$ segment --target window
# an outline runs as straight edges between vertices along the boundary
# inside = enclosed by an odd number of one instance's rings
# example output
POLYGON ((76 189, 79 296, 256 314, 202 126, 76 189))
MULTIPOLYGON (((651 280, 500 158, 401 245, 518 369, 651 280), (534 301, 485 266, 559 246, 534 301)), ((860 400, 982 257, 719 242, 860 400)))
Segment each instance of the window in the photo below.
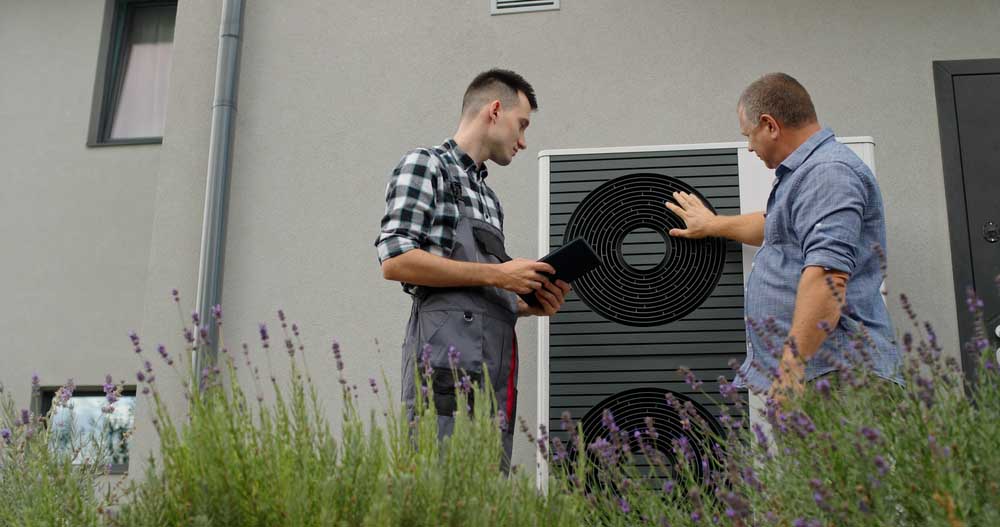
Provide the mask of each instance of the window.
POLYGON ((172 52, 177 2, 157 0, 107 0, 104 34, 101 43, 101 51, 95 83, 94 102, 88 143, 92 146, 122 144, 161 143, 166 112, 166 99, 172 60, 172 52))
MULTIPOLYGON (((108 404, 107 396, 101 387, 77 387, 66 403, 58 408, 48 424, 50 428, 50 448, 56 451, 68 453, 78 451, 73 463, 98 460, 98 456, 107 456, 111 474, 122 474, 127 470, 129 462, 128 438, 134 425, 135 386, 123 388, 119 399, 112 405, 108 404)), ((34 407, 39 415, 47 415, 53 405, 53 400, 57 395, 58 387, 42 387, 35 395, 34 407)))

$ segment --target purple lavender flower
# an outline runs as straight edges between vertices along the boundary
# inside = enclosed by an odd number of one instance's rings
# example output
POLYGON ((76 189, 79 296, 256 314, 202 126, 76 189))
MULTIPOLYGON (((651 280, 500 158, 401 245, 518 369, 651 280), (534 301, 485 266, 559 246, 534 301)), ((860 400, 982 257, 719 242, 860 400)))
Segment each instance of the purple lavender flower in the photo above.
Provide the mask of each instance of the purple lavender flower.
POLYGON ((144 382, 145 378, 145 375, 141 370, 137 372, 136 377, 139 383, 144 382))
POLYGON ((888 466, 885 459, 880 455, 876 455, 873 459, 873 463, 877 469, 879 476, 884 476, 888 471, 888 466))
POLYGON ((548 454, 546 442, 545 438, 540 436, 536 441, 537 448, 542 457, 547 457, 548 454))
POLYGON ((173 289, 172 288, 171 293, 174 303, 179 303, 179 293, 177 289, 173 289))
POLYGON ((460 356, 460 352, 453 346, 448 346, 447 354, 450 367, 452 368, 456 368, 459 362, 460 356))
POLYGON ((144 362, 143 366, 146 373, 151 373, 152 371, 152 366, 149 360, 145 361, 144 362))
POLYGON ((216 304, 216 305, 212 307, 211 312, 212 312, 212 316, 219 325, 222 321, 222 309, 220 304, 216 304))
MULTIPOLYGON (((338 372, 342 372, 344 368, 344 365, 342 361, 342 357, 339 343, 335 339, 332 344, 332 351, 335 359, 336 367, 338 372)), ((342 381, 341 384, 345 384, 342 381)))
POLYGON ((376 381, 374 378, 369 378, 369 383, 372 390, 374 394, 378 394, 378 389, 376 381))
POLYGON ((685 459, 690 462, 694 459, 695 455, 693 450, 690 444, 690 442, 686 436, 681 436, 680 438, 674 441, 675 445, 675 449, 680 453, 682 453, 685 459))
POLYGON ((763 427, 758 423, 754 423, 752 426, 753 431, 760 446, 766 449, 768 446, 768 440, 766 435, 763 430, 763 427))
POLYGON ((632 511, 628 503, 625 499, 626 498, 619 498, 619 507, 622 513, 627 514, 632 511))
POLYGON ((971 288, 967 288, 967 296, 966 301, 968 309, 970 313, 976 313, 982 311, 984 304, 982 300, 976 296, 975 291, 971 288))
POLYGON ((916 383, 919 388, 918 395, 921 400, 930 408, 934 403, 934 392, 935 392, 933 380, 918 376, 916 380, 916 383))
POLYGON ((34 373, 31 378, 31 384, 33 388, 35 388, 39 387, 40 381, 39 376, 35 373, 34 373))
POLYGON ((22 425, 26 425, 30 424, 31 419, 31 415, 28 409, 22 409, 21 412, 21 423, 22 425))
POLYGON ((829 380, 824 378, 819 380, 815 383, 815 389, 825 398, 829 398, 830 394, 831 386, 829 380))
POLYGON ((726 380, 724 376, 720 376, 718 380, 719 382, 719 391, 722 396, 727 399, 731 400, 738 396, 738 389, 726 380))
POLYGON ((867 427, 863 427, 860 432, 867 440, 874 444, 878 442, 881 436, 880 432, 876 429, 867 427))
POLYGON ((794 427, 799 436, 803 438, 815 431, 815 426, 807 414, 797 411, 793 413, 794 421, 794 427))
POLYGON ((197 327, 200 323, 200 316, 198 312, 197 311, 193 311, 191 315, 191 317, 193 324, 197 327))
POLYGON ((698 390, 702 385, 702 381, 698 380, 697 378, 691 370, 685 367, 678 368, 678 370, 684 377, 686 383, 694 390, 698 390))
POLYGON ((431 378, 433 373, 433 367, 430 359, 432 351, 432 346, 428 344, 424 346, 421 357, 421 363, 424 369, 424 376, 427 378, 431 378))
POLYGON ((561 415, 561 425, 563 431, 568 431, 574 428, 572 423, 571 414, 567 411, 563 411, 561 415))
POLYGON ((5 427, 5 428, 0 429, 0 438, 2 438, 5 442, 9 444, 11 440, 12 433, 10 429, 5 427))
POLYGON ((668 479, 668 480, 664 482, 663 487, 663 492, 668 495, 672 493, 675 487, 675 483, 671 480, 668 479))
POLYGON ((644 420, 647 428, 646 433, 654 440, 658 438, 658 433, 654 425, 654 421, 652 417, 646 416, 644 420))
POLYGON ((565 447, 560 438, 557 437, 552 439, 553 447, 553 451, 552 455, 553 461, 561 461, 567 458, 568 454, 565 447))
POLYGON ((605 409, 602 414, 602 423, 609 432, 613 434, 617 434, 620 430, 616 423, 612 414, 609 409, 605 409))
POLYGON ((690 515, 691 520, 696 523, 700 522, 701 518, 701 513, 698 511, 693 511, 690 515))
POLYGON ((285 322, 286 318, 284 313, 283 310, 279 309, 277 312, 279 319, 281 322, 285 322))
POLYGON ((268 348, 269 344, 269 337, 267 329, 265 323, 259 323, 259 333, 263 348, 268 348))
POLYGON ((468 395, 472 390, 471 379, 469 375, 463 375, 460 379, 460 388, 464 393, 468 395))
POLYGON ((602 436, 589 445, 588 449, 598 454, 606 466, 610 466, 615 464, 617 460, 616 448, 602 436))

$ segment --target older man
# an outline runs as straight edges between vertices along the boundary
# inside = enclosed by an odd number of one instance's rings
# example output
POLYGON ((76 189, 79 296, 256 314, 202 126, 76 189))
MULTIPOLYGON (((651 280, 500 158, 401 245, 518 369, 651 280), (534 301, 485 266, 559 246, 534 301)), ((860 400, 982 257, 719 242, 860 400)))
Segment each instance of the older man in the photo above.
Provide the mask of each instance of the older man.
POLYGON ((697 197, 682 193, 674 194, 678 204, 667 203, 667 207, 685 221, 686 229, 672 229, 669 235, 692 238, 718 236, 761 247, 755 257, 745 296, 749 353, 736 378, 736 385, 780 395, 801 390, 804 382, 836 370, 836 364, 856 360, 852 337, 867 333, 864 346, 876 375, 900 383, 899 356, 894 340, 894 329, 879 291, 882 278, 879 252, 885 250, 885 227, 883 203, 877 182, 869 168, 848 148, 838 143, 830 129, 821 127, 808 91, 787 73, 770 73, 750 84, 741 95, 737 108, 741 134, 748 138, 749 147, 776 176, 765 211, 736 216, 715 216, 697 197), (849 309, 841 309, 846 299, 849 309))

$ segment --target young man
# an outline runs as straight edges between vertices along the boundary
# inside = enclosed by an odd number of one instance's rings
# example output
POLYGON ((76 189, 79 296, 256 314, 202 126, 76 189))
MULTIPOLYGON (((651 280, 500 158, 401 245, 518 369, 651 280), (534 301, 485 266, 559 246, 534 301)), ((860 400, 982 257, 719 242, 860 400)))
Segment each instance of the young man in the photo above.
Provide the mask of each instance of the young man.
POLYGON ((554 273, 550 265, 527 259, 512 259, 506 254, 503 230, 503 210, 496 194, 487 185, 486 160, 508 166, 518 151, 526 148, 525 133, 537 104, 532 86, 513 71, 494 69, 479 74, 465 91, 460 122, 453 138, 434 148, 417 148, 405 154, 392 173, 386 191, 386 210, 376 242, 384 279, 402 282, 404 291, 412 296, 412 309, 403 345, 402 397, 412 415, 415 398, 415 369, 432 372, 433 393, 428 394, 438 413, 439 437, 449 436, 453 428, 456 403, 452 366, 468 373, 470 382, 481 382, 487 373, 505 422, 503 470, 508 471, 516 404, 517 348, 514 326, 518 316, 551 316, 559 310, 570 287, 562 281, 550 282, 541 273, 554 273), (534 293, 541 307, 531 307, 516 295, 534 293))
POLYGON ((693 238, 719 236, 762 247, 756 254, 745 294, 748 354, 735 383, 775 395, 801 391, 804 382, 835 370, 837 365, 855 360, 851 337, 864 329, 871 340, 864 345, 876 375, 900 383, 900 357, 894 342, 894 329, 879 291, 882 278, 878 248, 884 251, 886 237, 883 205, 879 188, 869 168, 851 150, 837 142, 832 131, 819 125, 811 98, 803 86, 785 73, 765 74, 744 90, 737 107, 741 133, 748 138, 750 151, 755 152, 768 168, 775 169, 775 179, 765 212, 726 217, 713 215, 696 197, 683 193, 674 194, 678 204, 667 203, 668 208, 686 222, 686 229, 673 229, 669 235, 693 238), (771 350, 758 328, 773 319, 776 350, 771 350), (772 386, 771 377, 777 372, 779 380, 772 386), (845 297, 850 309, 842 314, 845 297))

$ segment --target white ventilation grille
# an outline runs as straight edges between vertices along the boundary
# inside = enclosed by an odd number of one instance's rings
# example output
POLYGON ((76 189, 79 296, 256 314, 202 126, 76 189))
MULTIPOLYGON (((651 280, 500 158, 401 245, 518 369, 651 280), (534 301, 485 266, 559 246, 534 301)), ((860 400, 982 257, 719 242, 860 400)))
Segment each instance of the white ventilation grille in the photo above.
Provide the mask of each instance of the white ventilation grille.
POLYGON ((491 15, 496 15, 514 13, 535 11, 558 10, 560 7, 560 0, 491 0, 491 15))

